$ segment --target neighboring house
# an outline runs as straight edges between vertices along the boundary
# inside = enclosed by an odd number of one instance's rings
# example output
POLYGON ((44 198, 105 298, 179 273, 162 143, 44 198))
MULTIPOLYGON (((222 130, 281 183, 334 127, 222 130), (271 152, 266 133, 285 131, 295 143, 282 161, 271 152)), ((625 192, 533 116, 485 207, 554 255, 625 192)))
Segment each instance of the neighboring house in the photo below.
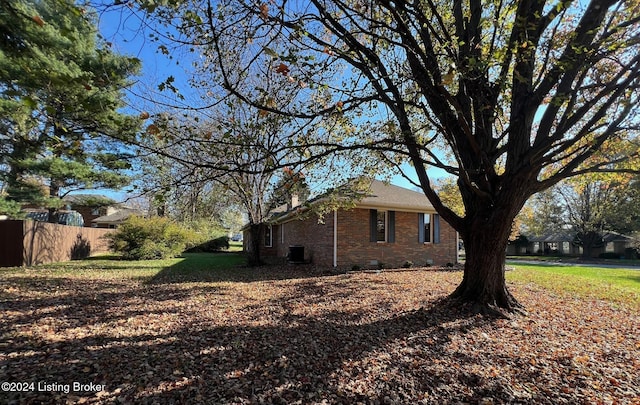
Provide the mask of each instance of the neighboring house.
POLYGON ((85 221, 85 226, 97 228, 116 228, 132 215, 145 216, 142 211, 124 206, 103 195, 79 194, 65 196, 64 201, 69 206, 81 213, 85 221))
MULTIPOLYGON (((437 214, 424 194, 374 180, 365 196, 355 203, 355 208, 341 208, 325 215, 321 220, 308 208, 323 202, 322 197, 301 206, 293 206, 288 210, 274 214, 265 225, 260 246, 262 259, 269 261, 281 261, 308 262, 315 265, 348 268, 356 266, 362 268, 401 267, 410 261, 414 266, 441 265, 457 262, 457 232, 437 214)), ((249 231, 244 229, 244 249, 251 247, 249 231)))
POLYGON ((523 240, 513 242, 508 245, 507 251, 507 255, 545 254, 555 254, 578 255, 582 253, 581 248, 574 244, 574 234, 567 232, 552 232, 538 236, 528 236, 523 240))
POLYGON ((122 208, 107 215, 101 216, 96 218, 91 221, 91 226, 95 228, 116 228, 120 225, 127 219, 132 216, 143 216, 144 214, 139 210, 128 208, 122 208))
MULTIPOLYGON (((508 246, 507 255, 535 254, 552 255, 570 255, 577 256, 583 254, 583 247, 574 243, 575 235, 569 232, 556 232, 538 236, 526 237, 526 244, 523 243, 513 242, 508 246)), ((602 234, 603 240, 603 246, 594 248, 591 256, 596 257, 604 253, 612 253, 620 255, 622 257, 628 254, 627 249, 634 247, 634 238, 614 232, 605 232, 602 234)))
POLYGON ((615 253, 620 255, 621 258, 629 254, 628 249, 633 249, 636 244, 636 240, 632 237, 614 232, 605 232, 603 236, 604 246, 601 250, 602 253, 615 253))
POLYGON ((63 200, 68 208, 76 211, 80 213, 84 220, 84 226, 91 227, 93 220, 99 217, 112 214, 121 209, 118 204, 111 199, 103 195, 83 194, 71 194, 64 197, 63 200))
MULTIPOLYGON (((70 194, 63 197, 64 208, 60 210, 60 223, 71 225, 99 228, 115 228, 132 215, 145 216, 143 211, 125 207, 106 196, 97 194, 70 194)), ((31 204, 23 207, 28 217, 38 221, 48 222, 48 210, 31 204)))

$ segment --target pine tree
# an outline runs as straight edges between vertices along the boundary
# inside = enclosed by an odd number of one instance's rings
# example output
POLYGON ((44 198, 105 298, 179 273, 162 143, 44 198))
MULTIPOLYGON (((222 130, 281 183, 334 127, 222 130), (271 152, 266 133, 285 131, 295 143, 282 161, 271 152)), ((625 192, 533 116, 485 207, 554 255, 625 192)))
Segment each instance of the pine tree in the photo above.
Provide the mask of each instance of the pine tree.
POLYGON ((0 25, 0 30, 7 32, 0 44, 0 114, 4 130, 0 137, 10 146, 2 152, 2 170, 8 198, 16 201, 34 203, 50 208, 50 220, 55 220, 55 211, 61 204, 60 197, 73 190, 96 188, 118 188, 127 184, 128 154, 121 141, 134 137, 139 126, 139 118, 119 112, 124 105, 124 90, 130 83, 128 78, 139 70, 140 60, 113 53, 105 42, 99 40, 94 14, 78 7, 71 0, 48 0, 40 2, 19 1, 0 9, 2 13, 17 16, 17 23, 0 25))

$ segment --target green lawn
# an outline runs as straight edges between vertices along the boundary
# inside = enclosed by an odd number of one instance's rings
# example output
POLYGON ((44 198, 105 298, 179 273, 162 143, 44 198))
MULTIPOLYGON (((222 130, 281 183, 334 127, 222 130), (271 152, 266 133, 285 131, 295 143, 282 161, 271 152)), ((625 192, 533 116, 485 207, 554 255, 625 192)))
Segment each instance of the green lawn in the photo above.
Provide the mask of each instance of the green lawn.
POLYGON ((612 302, 623 303, 634 306, 640 307, 640 270, 609 268, 593 266, 564 266, 540 263, 533 265, 516 264, 514 271, 507 272, 507 280, 518 283, 534 283, 554 292, 573 295, 585 299, 604 299, 612 302))
POLYGON ((231 241, 229 243, 229 252, 242 252, 243 248, 243 242, 231 241))
POLYGON ((118 256, 109 255, 98 256, 83 260, 43 265, 27 269, 0 269, 0 275, 5 274, 26 273, 43 276, 60 276, 74 278, 120 279, 125 278, 153 281, 175 282, 183 281, 187 278, 197 281, 210 281, 213 276, 216 280, 227 278, 246 271, 243 267, 246 261, 241 252, 225 253, 189 253, 173 259, 137 261, 120 260, 118 256))

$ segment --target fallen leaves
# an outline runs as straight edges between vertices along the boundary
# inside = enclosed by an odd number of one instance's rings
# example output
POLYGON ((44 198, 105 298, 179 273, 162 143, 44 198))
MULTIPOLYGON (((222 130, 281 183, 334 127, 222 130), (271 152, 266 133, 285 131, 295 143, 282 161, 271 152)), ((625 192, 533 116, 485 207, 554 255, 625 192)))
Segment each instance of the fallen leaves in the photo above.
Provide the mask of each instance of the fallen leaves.
MULTIPOLYGON (((485 404, 516 403, 636 403, 640 393, 640 322, 637 309, 620 307, 603 301, 582 301, 554 295, 528 284, 509 287, 529 311, 529 316, 495 321, 438 302, 460 281, 461 273, 425 271, 391 272, 317 276, 304 267, 278 269, 256 269, 256 277, 216 282, 150 283, 143 280, 25 275, 13 277, 4 273, 0 281, 1 300, 0 381, 99 384, 106 388, 98 392, 56 392, 56 401, 74 403, 258 403, 462 403, 485 404)), ((10 402, 51 402, 51 392, 3 392, 10 402)))

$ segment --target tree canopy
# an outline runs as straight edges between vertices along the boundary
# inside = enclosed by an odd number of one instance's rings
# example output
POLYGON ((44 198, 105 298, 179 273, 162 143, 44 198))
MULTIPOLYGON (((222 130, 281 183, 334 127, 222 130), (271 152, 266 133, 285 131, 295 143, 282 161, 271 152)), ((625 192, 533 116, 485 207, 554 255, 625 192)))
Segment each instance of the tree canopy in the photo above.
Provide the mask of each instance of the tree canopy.
POLYGON ((178 34, 173 37, 199 56, 198 68, 212 71, 218 84, 233 96, 262 111, 323 123, 316 130, 296 139, 290 150, 314 150, 308 161, 342 151, 364 150, 391 164, 411 163, 422 189, 440 215, 456 229, 464 241, 467 255, 463 282, 451 297, 477 303, 481 309, 496 307, 511 309, 518 305, 504 283, 504 253, 514 219, 529 197, 565 179, 591 172, 636 170, 640 55, 638 2, 617 0, 568 1, 413 1, 409 2, 336 0, 246 2, 241 0, 165 2, 139 0, 139 5, 178 34), (456 177, 465 213, 456 212, 440 197, 426 171, 435 166, 456 177), (283 84, 299 88, 295 99, 284 103, 273 97, 268 88, 256 85, 265 74, 279 74, 283 84))
POLYGON ((140 60, 112 53, 107 44, 99 40, 94 14, 68 0, 50 0, 40 2, 18 1, 0 8, 2 14, 14 16, 12 20, 2 25, 3 39, 0 49, 0 104, 3 147, 1 158, 3 171, 2 178, 9 200, 39 204, 53 208, 59 206, 61 193, 88 188, 118 188, 129 182, 124 172, 130 167, 127 160, 128 155, 121 141, 130 139, 138 129, 138 118, 119 112, 124 105, 123 91, 130 83, 129 78, 139 70, 140 60))

